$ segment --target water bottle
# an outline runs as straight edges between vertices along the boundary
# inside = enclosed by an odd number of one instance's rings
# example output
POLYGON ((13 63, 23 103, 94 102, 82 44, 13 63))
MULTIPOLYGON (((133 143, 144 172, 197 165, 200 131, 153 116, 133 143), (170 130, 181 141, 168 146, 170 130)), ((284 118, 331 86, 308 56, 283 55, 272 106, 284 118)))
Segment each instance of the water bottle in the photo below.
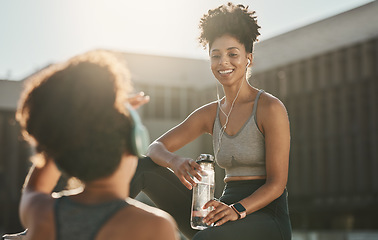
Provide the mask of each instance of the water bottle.
POLYGON ((214 199, 215 172, 214 171, 214 157, 209 154, 201 154, 196 161, 201 167, 203 172, 201 175, 202 178, 201 181, 195 179, 197 185, 193 187, 192 199, 191 218, 191 226, 193 229, 202 230, 212 226, 206 224, 202 221, 204 217, 206 217, 209 212, 213 210, 212 208, 203 209, 203 206, 210 200, 214 199))

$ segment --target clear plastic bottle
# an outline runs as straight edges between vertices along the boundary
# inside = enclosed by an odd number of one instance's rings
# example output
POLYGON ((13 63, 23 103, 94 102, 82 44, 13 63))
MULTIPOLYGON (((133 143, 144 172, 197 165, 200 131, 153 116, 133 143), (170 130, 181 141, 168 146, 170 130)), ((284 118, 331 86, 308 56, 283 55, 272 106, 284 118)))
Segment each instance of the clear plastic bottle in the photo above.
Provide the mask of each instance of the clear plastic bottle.
POLYGON ((196 180, 197 185, 193 187, 192 203, 191 214, 191 226, 193 229, 202 230, 211 226, 206 224, 202 221, 205 216, 213 209, 211 208, 203 209, 203 206, 210 200, 214 199, 215 181, 214 161, 214 157, 209 154, 202 154, 197 158, 196 162, 200 164, 203 172, 201 181, 196 180))

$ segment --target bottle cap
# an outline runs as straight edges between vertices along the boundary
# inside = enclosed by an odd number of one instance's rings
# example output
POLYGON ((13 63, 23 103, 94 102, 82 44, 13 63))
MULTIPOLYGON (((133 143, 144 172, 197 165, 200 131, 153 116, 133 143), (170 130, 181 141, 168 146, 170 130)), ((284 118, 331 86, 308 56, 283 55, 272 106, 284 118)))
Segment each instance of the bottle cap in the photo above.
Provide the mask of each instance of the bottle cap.
POLYGON ((214 157, 210 154, 200 154, 200 156, 196 159, 196 163, 214 163, 214 157))

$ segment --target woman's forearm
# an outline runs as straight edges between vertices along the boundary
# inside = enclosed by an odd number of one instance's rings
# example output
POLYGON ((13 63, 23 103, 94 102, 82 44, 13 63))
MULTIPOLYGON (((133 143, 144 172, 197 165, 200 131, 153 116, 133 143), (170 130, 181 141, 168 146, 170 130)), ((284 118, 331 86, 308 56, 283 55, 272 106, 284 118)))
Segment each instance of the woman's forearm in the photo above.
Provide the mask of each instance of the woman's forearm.
POLYGON ((148 156, 157 164, 164 167, 168 167, 172 166, 170 164, 171 162, 177 155, 167 150, 163 143, 162 143, 158 141, 154 141, 149 147, 147 152, 147 156, 148 156))
POLYGON ((263 208, 279 197, 284 191, 285 187, 280 184, 269 183, 265 183, 251 195, 244 199, 240 201, 239 202, 246 208, 247 214, 257 211, 263 208))

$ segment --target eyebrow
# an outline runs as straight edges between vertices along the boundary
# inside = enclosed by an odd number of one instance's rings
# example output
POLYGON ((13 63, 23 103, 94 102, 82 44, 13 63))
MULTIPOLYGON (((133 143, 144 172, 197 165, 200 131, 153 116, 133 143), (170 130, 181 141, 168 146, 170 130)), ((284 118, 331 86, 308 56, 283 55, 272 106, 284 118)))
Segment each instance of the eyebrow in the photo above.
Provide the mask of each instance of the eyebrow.
MULTIPOLYGON (((230 47, 226 49, 229 50, 235 49, 240 50, 238 47, 230 47)), ((214 49, 212 50, 211 51, 211 52, 220 51, 219 49, 214 49)))

